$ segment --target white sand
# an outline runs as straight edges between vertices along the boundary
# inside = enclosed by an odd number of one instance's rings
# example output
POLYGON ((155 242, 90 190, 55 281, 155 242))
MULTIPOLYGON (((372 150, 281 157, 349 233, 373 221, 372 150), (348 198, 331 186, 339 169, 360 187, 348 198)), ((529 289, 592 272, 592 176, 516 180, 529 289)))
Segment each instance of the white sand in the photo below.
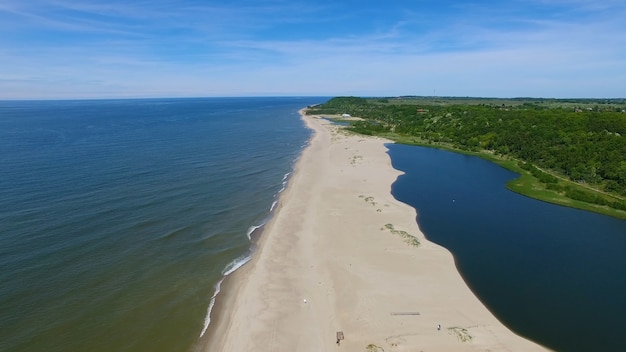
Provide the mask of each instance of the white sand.
POLYGON ((322 119, 306 116, 303 120, 316 132, 296 165, 296 171, 282 195, 277 212, 263 233, 253 260, 234 274, 218 301, 219 308, 203 348, 207 351, 437 351, 542 351, 547 349, 514 334, 500 323, 471 292, 457 272, 451 254, 445 249, 426 240, 417 225, 415 209, 394 199, 390 192, 392 184, 400 173, 393 168, 382 139, 349 135, 322 119), (402 234, 417 237, 420 246, 407 244, 402 234), (345 337, 340 346, 336 344, 336 331, 342 331, 345 337))

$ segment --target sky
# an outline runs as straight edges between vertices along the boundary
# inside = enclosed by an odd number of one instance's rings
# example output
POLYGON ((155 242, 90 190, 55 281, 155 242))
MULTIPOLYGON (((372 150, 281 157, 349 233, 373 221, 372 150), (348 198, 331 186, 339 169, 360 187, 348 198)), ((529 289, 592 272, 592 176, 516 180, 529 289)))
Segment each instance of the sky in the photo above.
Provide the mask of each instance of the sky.
POLYGON ((577 98, 626 98, 626 0, 502 0, 498 1, 402 0, 314 0, 220 0, 0 0, 0 99, 43 99, 244 96, 396 96, 400 95, 441 96, 577 98))

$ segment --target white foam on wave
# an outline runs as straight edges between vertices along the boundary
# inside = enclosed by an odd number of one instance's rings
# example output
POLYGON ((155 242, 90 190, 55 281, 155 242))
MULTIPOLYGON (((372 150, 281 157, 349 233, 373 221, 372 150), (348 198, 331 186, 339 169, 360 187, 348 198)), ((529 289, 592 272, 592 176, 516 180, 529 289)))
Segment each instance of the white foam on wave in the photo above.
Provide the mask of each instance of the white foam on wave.
POLYGON ((254 225, 248 228, 247 232, 246 234, 249 240, 251 240, 252 233, 257 229, 263 226, 265 224, 260 224, 258 225, 254 225))
MULTIPOLYGON (((203 328, 200 337, 201 337, 206 333, 211 321, 211 313, 216 301, 217 296, 221 290, 221 285, 225 278, 250 261, 252 253, 247 254, 239 257, 226 266, 222 273, 222 278, 216 283, 214 293, 210 300, 209 306, 208 306, 203 328)), ((288 172, 283 176, 282 183, 282 187, 275 196, 275 199, 270 207, 270 213, 272 213, 278 203, 277 197, 285 190, 292 172, 288 172)), ((265 225, 265 220, 262 224, 250 226, 246 234, 250 241, 254 231, 265 225)), ((307 143, 302 147, 306 147, 307 143)), ((298 159, 297 157, 294 162, 298 159)))
POLYGON ((233 261, 228 265, 226 267, 223 271, 223 275, 224 277, 229 275, 250 261, 251 257, 250 253, 239 257, 233 261))
POLYGON ((246 254, 246 255, 239 257, 230 263, 226 266, 222 273, 222 278, 216 283, 214 293, 210 300, 209 306, 208 306, 203 328, 200 335, 200 338, 205 334, 210 324, 211 320, 211 313, 215 303, 217 295, 221 292, 221 285, 225 278, 250 261, 251 257, 250 253, 246 254))
MULTIPOLYGON (((277 195, 278 195, 283 192, 286 188, 290 177, 292 173, 290 171, 283 176, 282 182, 282 186, 280 190, 278 191, 277 195)), ((272 210, 274 205, 273 203, 271 211, 272 210)))

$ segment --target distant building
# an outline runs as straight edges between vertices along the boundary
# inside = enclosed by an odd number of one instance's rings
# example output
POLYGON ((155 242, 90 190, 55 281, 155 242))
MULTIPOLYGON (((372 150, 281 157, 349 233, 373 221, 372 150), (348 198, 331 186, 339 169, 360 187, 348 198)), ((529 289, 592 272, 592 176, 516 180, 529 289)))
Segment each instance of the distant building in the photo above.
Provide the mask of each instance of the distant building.
POLYGON ((423 114, 428 113, 428 111, 430 110, 426 109, 419 108, 415 111, 419 114, 423 114))

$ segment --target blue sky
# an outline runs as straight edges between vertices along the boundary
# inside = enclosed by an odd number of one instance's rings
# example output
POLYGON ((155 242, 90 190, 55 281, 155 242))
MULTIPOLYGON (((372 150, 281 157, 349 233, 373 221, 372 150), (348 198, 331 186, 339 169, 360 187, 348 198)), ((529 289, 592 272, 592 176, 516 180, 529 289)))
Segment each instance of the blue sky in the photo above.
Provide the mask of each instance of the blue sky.
POLYGON ((0 0, 0 99, 235 96, 300 95, 332 96, 337 95, 379 96, 416 95, 506 97, 626 97, 626 0, 431 1, 304 0, 222 1, 179 0, 0 0))

